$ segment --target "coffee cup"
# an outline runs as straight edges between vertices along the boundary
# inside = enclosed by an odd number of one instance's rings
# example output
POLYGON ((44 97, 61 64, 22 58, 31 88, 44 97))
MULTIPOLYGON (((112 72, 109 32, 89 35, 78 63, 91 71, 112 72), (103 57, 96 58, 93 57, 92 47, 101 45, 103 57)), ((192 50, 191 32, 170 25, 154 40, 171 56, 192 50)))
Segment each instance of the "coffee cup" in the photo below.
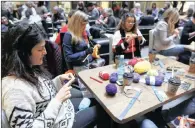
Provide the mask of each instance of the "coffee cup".
POLYGON ((150 63, 154 62, 154 61, 156 57, 157 51, 154 49, 153 49, 149 51, 149 61, 150 63))
POLYGON ((133 80, 133 73, 124 73, 123 76, 123 86, 130 86, 133 80))
POLYGON ((168 86, 167 93, 174 95, 175 95, 178 89, 181 84, 181 81, 179 77, 171 77, 168 81, 168 86))
POLYGON ((190 58, 189 71, 191 73, 195 73, 195 56, 194 58, 192 57, 190 58))

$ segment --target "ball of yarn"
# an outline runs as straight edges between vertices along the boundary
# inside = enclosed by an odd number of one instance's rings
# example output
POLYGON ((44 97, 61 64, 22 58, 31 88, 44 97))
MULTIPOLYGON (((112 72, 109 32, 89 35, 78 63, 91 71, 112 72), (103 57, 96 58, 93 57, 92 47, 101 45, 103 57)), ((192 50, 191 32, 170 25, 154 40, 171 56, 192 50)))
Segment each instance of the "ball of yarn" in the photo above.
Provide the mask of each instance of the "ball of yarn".
POLYGON ((146 84, 148 85, 161 86, 163 82, 163 80, 161 76, 147 76, 145 79, 146 84))
POLYGON ((159 74, 157 70, 156 69, 152 69, 148 71, 147 74, 149 76, 158 76, 159 74))
POLYGON ((117 88, 115 84, 108 84, 106 87, 106 91, 108 95, 113 96, 117 93, 117 88))
POLYGON ((110 77, 108 73, 104 71, 100 71, 99 73, 99 77, 104 80, 108 80, 109 78, 110 77))
POLYGON ((116 82, 118 79, 118 74, 116 73, 112 73, 110 76, 110 82, 112 83, 116 83, 116 82))
POLYGON ((150 70, 151 69, 151 65, 150 62, 149 62, 145 60, 144 61, 138 62, 134 67, 134 72, 139 73, 137 74, 142 74, 150 70))
POLYGON ((139 62, 144 60, 140 59, 142 58, 134 58, 132 59, 127 63, 132 66, 133 66, 139 62))
POLYGON ((139 83, 140 77, 141 76, 137 73, 133 73, 134 77, 133 75, 133 82, 135 83, 139 83))

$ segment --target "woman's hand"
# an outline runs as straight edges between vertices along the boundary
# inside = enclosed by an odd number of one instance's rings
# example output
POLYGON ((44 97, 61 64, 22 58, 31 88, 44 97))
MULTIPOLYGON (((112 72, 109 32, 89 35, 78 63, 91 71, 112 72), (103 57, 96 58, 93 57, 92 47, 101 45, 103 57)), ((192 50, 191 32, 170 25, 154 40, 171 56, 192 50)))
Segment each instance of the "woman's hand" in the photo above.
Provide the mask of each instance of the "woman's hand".
POLYGON ((174 35, 178 36, 179 34, 179 30, 177 29, 174 30, 174 35))
POLYGON ((65 82, 63 81, 67 80, 67 84, 66 82, 56 95, 55 97, 58 101, 63 102, 70 98, 71 96, 70 89, 72 88, 71 85, 73 81, 74 83, 75 77, 71 74, 73 73, 70 73, 61 75, 60 76, 61 81, 65 82))
MULTIPOLYGON (((75 78, 73 74, 71 73, 66 73, 68 74, 63 74, 59 76, 59 77, 63 86, 64 82, 65 81, 71 81, 71 85, 75 80, 75 78)), ((70 86, 70 85, 69 84, 69 86, 70 86)))
POLYGON ((132 39, 137 38, 137 35, 135 34, 126 34, 126 42, 130 42, 132 39))
POLYGON ((180 123, 178 127, 176 128, 195 128, 195 122, 193 121, 192 123, 192 121, 188 121, 185 117, 181 117, 180 119, 180 123), (190 126, 191 127, 188 127, 185 125, 187 121, 188 122, 189 122, 190 126))

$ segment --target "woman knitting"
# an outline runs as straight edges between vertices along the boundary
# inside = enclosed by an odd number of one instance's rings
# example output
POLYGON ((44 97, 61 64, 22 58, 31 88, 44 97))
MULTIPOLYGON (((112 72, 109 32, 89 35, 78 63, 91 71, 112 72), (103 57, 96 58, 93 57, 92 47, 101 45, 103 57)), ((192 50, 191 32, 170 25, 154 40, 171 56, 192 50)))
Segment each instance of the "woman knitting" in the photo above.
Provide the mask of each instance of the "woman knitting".
POLYGON ((47 126, 51 128, 75 128, 89 126, 97 120, 97 113, 99 114, 96 107, 90 107, 87 109, 82 110, 75 114, 75 111, 77 111, 79 102, 79 98, 68 100, 71 96, 70 90, 72 83, 75 79, 73 75, 69 74, 60 75, 55 78, 51 81, 51 76, 42 66, 44 56, 47 54, 45 47, 44 35, 41 31, 36 24, 29 25, 25 23, 21 23, 11 28, 8 32, 7 32, 3 41, 2 42, 2 65, 4 65, 2 68, 2 109, 4 110, 10 126, 11 128, 26 127, 36 128, 39 127, 43 128, 47 126), (80 118, 81 116, 85 116, 85 118, 80 118), (64 82, 66 79, 67 83, 64 82))
POLYGON ((141 44, 144 40, 144 39, 141 33, 137 28, 137 25, 136 20, 134 14, 130 13, 126 13, 123 15, 118 27, 118 30, 114 33, 112 46, 113 48, 114 56, 117 55, 124 55, 125 59, 131 59, 135 57, 135 56, 139 57, 141 56, 140 49, 140 42, 141 44))
POLYGON ((86 14, 84 12, 80 11, 76 11, 68 23, 68 32, 65 33, 63 40, 63 44, 62 44, 64 56, 66 62, 68 66, 69 71, 70 70, 75 69, 73 70, 77 73, 82 70, 87 69, 87 64, 92 61, 92 57, 91 54, 93 53, 93 49, 94 48, 90 47, 89 41, 85 38, 84 38, 82 33, 85 31, 86 25, 88 22, 88 18, 86 14), (87 59, 84 58, 88 57, 87 58, 87 59))

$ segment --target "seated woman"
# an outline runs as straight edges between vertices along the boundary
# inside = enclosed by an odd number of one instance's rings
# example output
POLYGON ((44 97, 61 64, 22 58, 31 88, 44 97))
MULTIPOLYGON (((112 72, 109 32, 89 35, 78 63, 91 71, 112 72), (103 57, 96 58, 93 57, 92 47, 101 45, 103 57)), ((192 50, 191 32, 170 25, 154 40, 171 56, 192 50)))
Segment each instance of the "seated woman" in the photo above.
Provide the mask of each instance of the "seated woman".
POLYGON ((43 62, 43 58, 47 53, 45 49, 45 43, 43 34, 40 30, 36 24, 29 25, 27 24, 21 23, 16 26, 12 27, 5 35, 6 39, 2 41, 2 63, 5 67, 2 67, 2 109, 5 111, 9 124, 12 128, 21 127, 42 127, 48 126, 51 128, 73 128, 84 127, 89 125, 93 122, 97 120, 97 112, 99 115, 99 110, 95 107, 91 107, 87 109, 82 110, 78 113, 75 114, 78 108, 78 103, 72 103, 69 99, 71 96, 70 90, 71 88, 71 84, 75 79, 72 74, 66 74, 58 76, 52 80, 50 74, 41 66, 43 62), (83 116, 86 118, 79 118, 83 116), (66 79, 67 83, 64 82, 66 79), (72 106, 74 104, 77 106, 72 106))
MULTIPOLYGON (((192 18, 192 19, 187 22, 186 23, 183 29, 182 33, 181 40, 180 39, 181 44, 185 45, 189 45, 194 41, 195 43, 195 11, 192 18)), ((178 61, 183 62, 181 63, 189 64, 189 61, 191 56, 191 52, 189 51, 185 51, 179 55, 179 57, 178 61)))
POLYGON ((152 15, 152 10, 151 9, 147 9, 147 11, 146 9, 147 15, 145 15, 141 17, 140 16, 140 21, 139 25, 144 25, 142 26, 147 25, 145 26, 150 25, 154 25, 155 21, 154 17, 152 15))
POLYGON ((158 22, 158 23, 154 29, 154 44, 153 48, 161 54, 165 56, 177 56, 182 52, 184 51, 184 47, 180 45, 176 45, 177 42, 176 38, 178 38, 179 34, 179 33, 178 29, 175 29, 175 25, 179 20, 179 14, 177 10, 177 9, 172 8, 174 9, 167 9, 164 13, 163 15, 164 19, 158 22))
MULTIPOLYGON (((87 54, 92 54, 93 50, 93 48, 91 48, 88 40, 83 38, 83 32, 85 31, 86 25, 88 22, 88 18, 86 14, 84 12, 80 11, 76 11, 68 23, 68 32, 65 33, 63 40, 63 44, 62 44, 65 61, 67 62, 69 71, 70 69, 71 71, 73 68, 76 73, 80 71, 80 70, 87 69, 86 65, 88 64, 88 61, 82 61, 89 55, 87 54)), ((91 61, 92 59, 92 58, 88 60, 91 61)))
POLYGON ((102 12, 102 16, 101 14, 98 20, 96 20, 96 24, 100 24, 107 28, 113 28, 117 26, 117 23, 115 17, 113 15, 113 10, 110 8, 105 8, 102 12))
POLYGON ((137 57, 141 57, 140 47, 140 43, 143 43, 144 41, 144 39, 141 33, 137 28, 137 25, 136 20, 134 14, 130 13, 125 13, 127 14, 124 14, 119 24, 119 26, 118 30, 114 33, 113 37, 113 41, 112 45, 114 54, 114 56, 117 55, 124 55, 125 59, 130 59, 136 56, 137 57))

